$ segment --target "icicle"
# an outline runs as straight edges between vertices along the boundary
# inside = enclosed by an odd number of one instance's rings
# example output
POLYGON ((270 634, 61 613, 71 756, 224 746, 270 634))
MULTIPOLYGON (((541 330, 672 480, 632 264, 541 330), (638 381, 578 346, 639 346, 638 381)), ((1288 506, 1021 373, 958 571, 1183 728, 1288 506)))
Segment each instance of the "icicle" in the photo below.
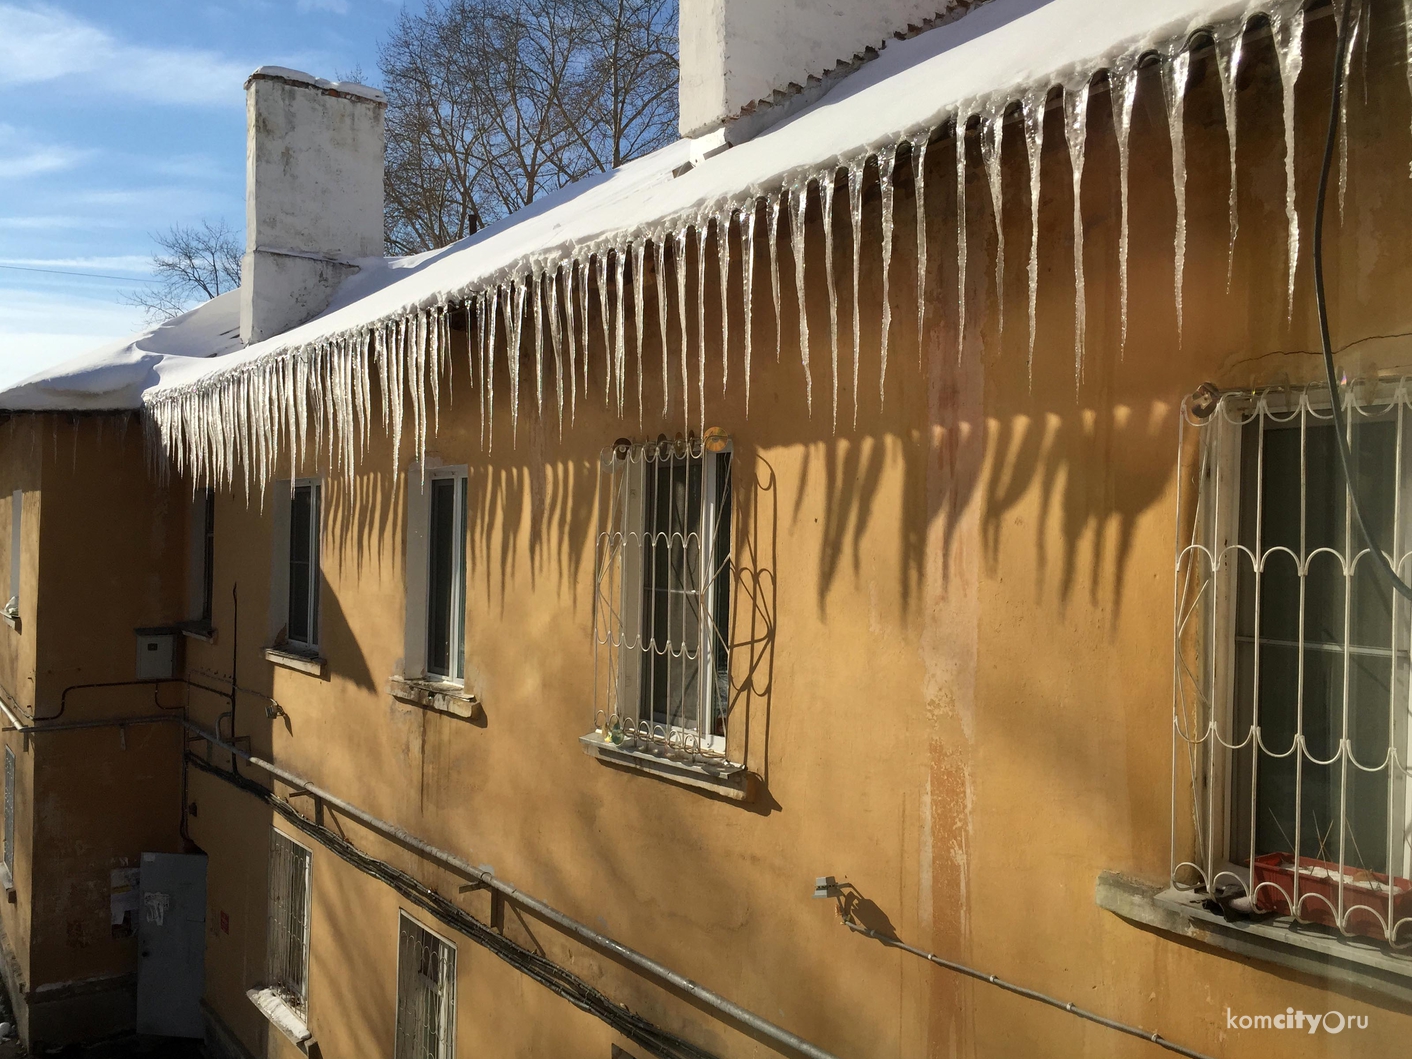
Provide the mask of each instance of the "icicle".
POLYGON ((639 415, 639 429, 643 427, 644 417, 643 384, 643 351, 644 307, 643 303, 645 254, 645 239, 638 239, 633 245, 633 293, 637 378, 637 399, 639 415))
POLYGON ((476 345, 470 356, 473 362, 478 362, 477 369, 480 379, 478 390, 480 417, 480 442, 483 450, 487 443, 487 375, 486 366, 488 362, 487 345, 489 338, 489 296, 483 290, 477 297, 477 322, 476 345))
POLYGON ((589 318, 590 298, 590 272, 592 255, 584 259, 579 270, 580 278, 580 333, 582 352, 582 381, 586 400, 588 399, 590 352, 590 322, 589 318))
POLYGON ((806 180, 792 189, 789 203, 791 248, 794 266, 799 317, 800 351, 806 386, 806 408, 812 415, 812 378, 810 365, 809 334, 805 277, 805 230, 808 190, 808 184, 806 180))
POLYGON ((923 366, 924 350, 924 322, 926 302, 925 293, 927 266, 927 226, 924 199, 925 173, 925 158, 930 136, 930 131, 924 131, 910 141, 914 186, 914 203, 916 226, 916 285, 917 345, 919 366, 923 366))
POLYGON ((732 211, 726 208, 715 218, 721 325, 722 395, 726 392, 729 368, 729 326, 728 293, 731 246, 730 232, 732 211))
POLYGON ((676 280, 681 362, 683 412, 686 432, 690 431, 690 398, 688 356, 689 341, 687 323, 687 253, 688 227, 678 228, 675 237, 673 266, 676 280))
POLYGON ((967 232, 966 190, 967 163, 966 136, 967 112, 963 109, 957 112, 955 123, 957 219, 958 313, 957 338, 957 359, 959 364, 964 351, 966 318, 966 294, 967 232))
MULTIPOLYGON (((613 366, 614 348, 609 328, 610 324, 607 273, 607 250, 602 250, 593 256, 596 263, 598 302, 600 317, 600 327, 603 338, 604 386, 604 409, 608 408, 612 385, 615 375, 613 366)), ((587 373, 587 355, 585 361, 585 372, 587 373)))
POLYGON ((1037 300, 1043 141, 1049 86, 1045 84, 1032 90, 1023 101, 1023 123, 1029 174, 1031 241, 1027 270, 1028 292, 1028 316, 1029 332, 1027 362, 1027 383, 1032 390, 1033 382, 1033 360, 1037 331, 1037 300))
POLYGON ((494 402, 495 392, 494 386, 495 374, 494 356, 497 344, 498 319, 501 313, 504 290, 498 285, 489 297, 489 326, 488 326, 484 373, 488 419, 486 442, 488 452, 493 451, 494 402))
MULTIPOLYGON (((1351 93, 1346 90, 1341 94, 1340 114, 1338 196, 1340 223, 1343 221, 1348 180, 1349 146, 1348 123, 1348 98, 1351 93)), ((1355 46, 1361 29, 1363 0, 1355 0, 1352 6, 1342 73, 1345 87, 1349 84, 1355 46)), ((1341 9, 1336 2, 1334 8, 1336 20, 1341 9)))
POLYGON ((1110 73, 1109 80, 1110 95, 1119 157, 1120 187, 1119 276, 1120 304, 1120 358, 1125 348, 1128 328, 1129 188, 1130 159, 1129 154, 1131 122, 1138 80, 1137 55, 1132 55, 1121 60, 1110 73))
POLYGON ((825 245, 825 261, 830 327, 830 346, 832 373, 832 425, 835 432, 837 425, 838 385, 838 351, 837 298, 834 266, 832 210, 837 171, 831 167, 819 180, 825 245))
POLYGON ((858 363, 862 356, 862 346, 860 338, 862 321, 858 317, 858 270, 863 258, 863 211, 863 167, 868 164, 867 155, 863 159, 848 163, 848 221, 853 247, 853 426, 858 426, 858 363))
POLYGON ((668 364, 669 356, 668 333, 668 301, 666 291, 666 239, 671 237, 660 235, 654 240, 655 262, 655 273, 657 296, 657 313, 660 331, 661 349, 660 355, 662 374, 663 417, 669 413, 669 373, 668 364))
POLYGON ((776 361, 780 361, 782 353, 782 325, 780 280, 778 262, 778 225, 782 204, 782 197, 785 192, 773 193, 767 198, 767 228, 769 244, 770 274, 776 335, 776 361))
POLYGON ((1186 184, 1187 176, 1185 154, 1184 101, 1191 57, 1182 44, 1162 65, 1161 76, 1165 100, 1172 162, 1173 186, 1176 204, 1176 221, 1174 241, 1174 288, 1179 346, 1183 330, 1183 299, 1182 294, 1186 249, 1186 184))
POLYGON ((745 393, 745 412, 748 419, 751 381, 753 276, 755 251, 755 234, 758 204, 753 195, 740 214, 740 229, 742 245, 742 308, 744 320, 743 341, 743 362, 745 393))
POLYGON ((704 433, 705 426, 706 361, 705 302, 706 242, 709 221, 703 216, 698 216, 694 226, 695 234, 696 267, 697 289, 696 293, 698 372, 699 426, 704 433))
POLYGON ((522 278, 511 283, 512 308, 511 329, 507 354, 507 361, 510 368, 511 392, 512 447, 517 439, 518 406, 520 393, 520 373, 525 314, 525 306, 529 284, 522 278))
POLYGON ((1090 86, 1086 79, 1074 87, 1066 87, 1064 94, 1065 124, 1066 140, 1071 164, 1073 187, 1073 224, 1075 283, 1075 385, 1077 389, 1083 377, 1086 329, 1086 295, 1084 269, 1084 239, 1081 192, 1086 142, 1086 124, 1090 86))
POLYGON ((531 274, 530 283, 532 284, 530 294, 534 303, 534 359, 536 386, 536 410, 542 419, 544 352, 543 287, 543 273, 536 271, 531 274))
POLYGON ((625 252, 620 248, 615 248, 613 252, 614 262, 614 378, 617 400, 617 413, 619 418, 623 418, 625 403, 626 349, 625 335, 624 304, 625 252))
POLYGON ((1237 133, 1238 127, 1237 84, 1243 51, 1244 20, 1240 20, 1217 35, 1215 44, 1218 70, 1221 86, 1228 143, 1229 183, 1229 239, 1226 290, 1230 292, 1233 273, 1234 250, 1238 229, 1237 133))
POLYGON ((997 240, 996 259, 996 284, 995 295, 997 310, 999 334, 1003 335, 1004 327, 1004 230, 1003 219, 1002 152, 1004 117, 1004 98, 999 103, 992 104, 980 128, 980 146, 983 163, 986 170, 997 240))
POLYGON ((565 319, 565 333, 568 355, 568 372, 571 426, 576 419, 577 371, 577 331, 575 319, 575 281, 579 268, 577 260, 571 260, 563 275, 565 291, 564 311, 565 319))
POLYGON ((890 267, 893 243, 895 187, 893 183, 896 147, 886 147, 878 153, 879 180, 881 203, 881 233, 882 237, 881 264, 882 297, 880 331, 880 367, 879 386, 880 408, 884 400, 891 321, 890 286, 890 267))
POLYGON ((1296 203, 1295 116, 1295 90, 1302 68, 1302 38, 1304 23, 1303 0, 1286 0, 1279 10, 1271 15, 1274 41, 1278 53, 1283 93, 1283 110, 1285 139, 1286 211, 1288 226, 1288 264, 1287 319, 1292 321, 1294 292, 1300 243, 1299 222, 1296 203))
POLYGON ((564 384, 561 325, 560 320, 559 292, 562 267, 556 267, 554 273, 548 277, 550 289, 549 320, 550 341, 554 360, 555 372, 556 402, 559 437, 563 438, 564 384))

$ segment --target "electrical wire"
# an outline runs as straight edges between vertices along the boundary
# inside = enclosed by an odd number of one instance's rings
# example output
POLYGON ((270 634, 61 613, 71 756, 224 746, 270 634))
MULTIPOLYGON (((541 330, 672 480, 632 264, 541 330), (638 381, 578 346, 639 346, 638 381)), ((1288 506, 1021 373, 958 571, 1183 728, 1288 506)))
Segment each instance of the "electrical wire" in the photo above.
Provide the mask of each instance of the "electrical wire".
POLYGON ((74 277, 103 279, 129 283, 145 282, 142 277, 124 277, 107 274, 100 274, 75 271, 50 269, 4 264, 0 264, 1 269, 74 277))
POLYGON ((1331 410, 1341 465, 1344 473, 1349 503, 1360 531, 1373 557, 1375 566, 1402 597, 1412 602, 1412 588, 1396 573, 1386 555, 1377 544, 1367 526, 1358 497, 1351 465, 1352 459, 1346 432, 1346 423, 1334 366, 1323 271, 1323 233, 1326 197, 1340 117, 1345 61, 1348 46, 1352 0, 1343 0, 1334 61, 1329 121, 1317 193, 1312 252, 1316 301, 1324 366, 1331 397, 1331 410))

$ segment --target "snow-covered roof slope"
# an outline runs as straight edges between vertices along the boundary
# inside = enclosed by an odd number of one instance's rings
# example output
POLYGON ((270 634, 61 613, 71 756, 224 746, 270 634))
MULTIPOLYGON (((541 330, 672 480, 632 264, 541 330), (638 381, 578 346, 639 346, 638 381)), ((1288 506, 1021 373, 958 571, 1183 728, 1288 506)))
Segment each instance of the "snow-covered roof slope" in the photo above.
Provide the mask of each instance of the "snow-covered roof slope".
POLYGON ((156 386, 173 365, 195 358, 217 357, 241 348, 239 334, 240 294, 238 290, 224 293, 188 312, 165 321, 135 336, 92 350, 28 378, 0 392, 0 410, 49 411, 138 409, 142 406, 142 392, 156 386))
POLYGON ((993 0, 954 22, 890 45, 813 105, 748 142, 712 155, 677 178, 671 175, 698 145, 680 142, 610 173, 588 178, 400 274, 394 269, 380 275, 394 281, 379 287, 365 282, 366 295, 220 362, 166 372, 153 398, 172 388, 214 379, 273 355, 367 334, 373 326, 412 314, 609 247, 657 239, 683 226, 698 224, 756 194, 771 192, 937 127, 960 112, 976 114, 997 98, 1017 97, 1037 85, 1086 78, 1124 55, 1187 38, 1194 30, 1270 6, 1255 0, 993 0))

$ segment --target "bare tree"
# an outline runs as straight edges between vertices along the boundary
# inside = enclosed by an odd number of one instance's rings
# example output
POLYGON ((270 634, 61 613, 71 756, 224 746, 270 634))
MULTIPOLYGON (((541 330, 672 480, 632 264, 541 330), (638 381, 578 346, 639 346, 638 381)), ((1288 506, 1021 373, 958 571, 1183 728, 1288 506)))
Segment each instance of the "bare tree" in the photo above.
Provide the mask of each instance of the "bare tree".
POLYGON ((580 177, 618 165, 673 140, 676 126, 676 0, 430 0, 421 12, 404 11, 380 50, 379 63, 388 97, 385 229, 389 251, 408 254, 448 244, 580 177))
POLYGON ((142 308, 150 321, 169 319, 186 311, 196 302, 208 300, 240 286, 242 246, 235 232, 223 219, 215 222, 205 221, 193 226, 174 225, 165 233, 154 233, 152 237, 159 249, 151 261, 155 281, 148 287, 125 296, 128 303, 142 308))

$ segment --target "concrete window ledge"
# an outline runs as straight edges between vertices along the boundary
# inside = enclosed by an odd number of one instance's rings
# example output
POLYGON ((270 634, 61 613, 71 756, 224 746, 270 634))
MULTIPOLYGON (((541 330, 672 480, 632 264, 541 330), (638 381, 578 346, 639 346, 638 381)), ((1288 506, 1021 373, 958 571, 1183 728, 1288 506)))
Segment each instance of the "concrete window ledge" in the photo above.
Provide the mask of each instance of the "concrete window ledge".
POLYGON ((16 890, 11 870, 8 865, 0 863, 0 889, 2 887, 8 900, 12 903, 16 900, 16 890))
POLYGON ((273 664, 320 678, 324 677, 327 664, 326 659, 316 654, 299 652, 285 648, 269 647, 264 650, 264 657, 273 664))
POLYGON ((251 988, 245 994, 271 1025, 303 1051, 307 1053, 313 1043, 313 1038, 302 1015, 273 988, 251 988))
POLYGON ((1345 938, 1280 916, 1230 921, 1201 907, 1203 896, 1148 883, 1106 870, 1098 876, 1095 899, 1098 905, 1128 921, 1201 944, 1303 973, 1333 984, 1359 987, 1405 1003, 1412 1003, 1412 956, 1403 956, 1366 940, 1345 938))
POLYGON ((641 745, 633 741, 620 744, 605 741, 600 730, 579 737, 584 753, 605 763, 630 769, 678 784, 704 790, 732 801, 747 803, 754 800, 755 794, 752 775, 742 766, 674 756, 665 748, 659 748, 653 744, 641 745))
POLYGON ((21 631, 21 620, 19 614, 12 614, 4 610, 0 610, 0 619, 12 629, 18 632, 21 631))
POLYGON ((176 622, 175 627, 187 638, 213 644, 217 643, 217 630, 207 622, 196 620, 176 622))
POLYGON ((399 701, 481 724, 485 721, 484 711, 478 699, 461 685, 427 679, 393 676, 389 682, 389 694, 399 701))

